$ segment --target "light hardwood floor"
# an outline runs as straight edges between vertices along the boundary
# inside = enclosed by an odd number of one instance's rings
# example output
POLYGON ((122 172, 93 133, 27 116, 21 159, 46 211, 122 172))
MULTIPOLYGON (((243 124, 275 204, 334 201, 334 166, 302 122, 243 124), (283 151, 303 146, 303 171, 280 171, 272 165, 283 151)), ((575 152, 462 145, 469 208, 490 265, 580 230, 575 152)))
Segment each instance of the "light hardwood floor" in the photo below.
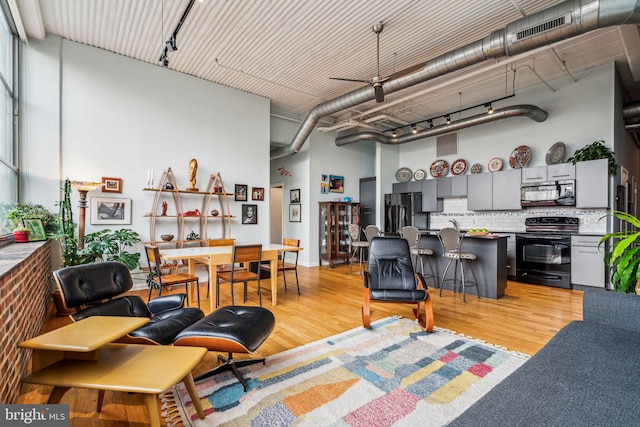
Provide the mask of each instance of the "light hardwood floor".
MULTIPOLYGON (((480 299, 468 295, 466 304, 462 302, 462 296, 445 290, 440 298, 437 289, 431 289, 436 326, 448 329, 523 353, 534 354, 561 328, 572 320, 582 318, 582 291, 552 288, 509 281, 505 297, 498 300, 480 299)), ((268 281, 262 281, 263 305, 272 310, 276 318, 276 329, 253 357, 264 357, 351 329, 361 325, 362 279, 356 271, 350 275, 348 263, 331 268, 327 266, 309 268, 299 267, 301 295, 297 295, 293 273, 288 273, 288 289, 285 293, 281 275, 279 279, 278 306, 270 306, 270 287, 268 281)), ((141 396, 122 393, 106 392, 102 413, 96 414, 97 391, 91 390, 71 389, 60 402, 70 404, 72 426, 147 426, 147 413, 141 396)), ((394 315, 412 317, 411 305, 378 303, 372 305, 371 321, 394 315)), ((18 403, 45 403, 52 387, 27 385, 22 386, 18 403)), ((56 317, 52 307, 42 332, 60 327, 70 321, 66 318, 56 317)), ((216 364, 216 353, 209 353, 194 371, 195 375, 210 369, 216 364)), ((249 283, 249 304, 258 304, 256 285, 249 283)), ((221 287, 221 305, 230 304, 229 287, 221 287)), ((201 288, 201 307, 208 307, 205 283, 201 288)), ((241 300, 242 284, 236 284, 236 303, 241 300)), ((140 295, 146 299, 146 292, 136 291, 140 295)))

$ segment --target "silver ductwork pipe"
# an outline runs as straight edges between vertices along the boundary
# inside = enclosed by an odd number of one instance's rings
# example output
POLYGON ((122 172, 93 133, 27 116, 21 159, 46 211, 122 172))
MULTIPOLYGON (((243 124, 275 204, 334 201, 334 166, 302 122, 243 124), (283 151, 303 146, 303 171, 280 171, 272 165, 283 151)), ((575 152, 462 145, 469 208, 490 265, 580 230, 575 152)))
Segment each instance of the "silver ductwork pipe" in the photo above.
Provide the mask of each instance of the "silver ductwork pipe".
POLYGON ((462 129, 508 118, 522 116, 527 117, 537 122, 545 121, 548 116, 547 112, 533 105, 517 105, 494 110, 492 114, 485 113, 458 120, 449 124, 442 125, 420 131, 415 134, 408 134, 397 137, 392 137, 376 132, 361 132, 337 138, 334 143, 338 146, 341 146, 360 141, 368 140, 385 144, 396 145, 405 143, 425 138, 453 132, 462 129))
MULTIPOLYGON (((600 28, 617 25, 640 23, 640 0, 569 0, 509 24, 503 29, 494 31, 489 36, 460 48, 441 55, 427 62, 420 71, 384 83, 383 88, 385 94, 393 93, 446 74, 456 71, 492 58, 511 56, 600 28)), ((374 88, 367 86, 316 106, 309 112, 289 145, 271 151, 271 160, 295 154, 300 150, 320 118, 375 99, 374 88)))

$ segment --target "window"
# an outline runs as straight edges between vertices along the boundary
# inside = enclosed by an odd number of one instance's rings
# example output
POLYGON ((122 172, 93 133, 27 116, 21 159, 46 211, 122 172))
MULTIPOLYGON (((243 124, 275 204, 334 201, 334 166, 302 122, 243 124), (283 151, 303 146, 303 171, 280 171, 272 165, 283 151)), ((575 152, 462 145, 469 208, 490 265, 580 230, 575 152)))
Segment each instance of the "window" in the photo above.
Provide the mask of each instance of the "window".
MULTIPOLYGON (((17 77, 17 60, 18 42, 15 32, 13 23, 6 7, 6 2, 2 1, 0 9, 0 205, 18 202, 18 137, 18 116, 17 77)), ((0 235, 10 231, 0 229, 0 235)))

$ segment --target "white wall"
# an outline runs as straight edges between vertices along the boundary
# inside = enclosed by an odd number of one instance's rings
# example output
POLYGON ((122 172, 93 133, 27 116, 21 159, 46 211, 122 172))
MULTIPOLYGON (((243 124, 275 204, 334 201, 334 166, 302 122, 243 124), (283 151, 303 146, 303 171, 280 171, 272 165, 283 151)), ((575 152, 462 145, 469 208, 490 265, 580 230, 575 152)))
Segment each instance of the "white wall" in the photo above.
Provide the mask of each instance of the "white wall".
MULTIPOLYGON (((240 223, 241 203, 231 201, 231 213, 237 217, 233 220, 231 235, 240 243, 269 242, 269 100, 109 52, 50 36, 45 42, 32 41, 26 48, 26 68, 25 96, 28 100, 25 121, 28 140, 25 150, 24 188, 25 200, 52 207, 59 198, 58 187, 63 179, 100 181, 102 177, 117 177, 123 179, 122 194, 91 192, 88 197, 120 197, 133 199, 132 224, 127 226, 139 232, 144 240, 149 240, 149 219, 143 215, 152 209, 153 193, 141 191, 146 185, 147 169, 154 168, 156 186, 162 170, 171 166, 180 188, 188 187, 188 165, 191 158, 198 159, 197 187, 204 189, 211 173, 221 172, 227 192, 233 192, 235 183, 265 188, 265 201, 247 201, 258 205, 258 225, 244 225, 240 223)), ((201 197, 183 195, 184 210, 200 208, 201 197)), ((209 237, 218 237, 220 227, 209 225, 209 237)), ((91 225, 87 219, 86 233, 106 227, 91 225)), ((77 206, 77 195, 74 191, 72 205, 77 206)), ((166 224, 168 233, 176 226, 166 224)))

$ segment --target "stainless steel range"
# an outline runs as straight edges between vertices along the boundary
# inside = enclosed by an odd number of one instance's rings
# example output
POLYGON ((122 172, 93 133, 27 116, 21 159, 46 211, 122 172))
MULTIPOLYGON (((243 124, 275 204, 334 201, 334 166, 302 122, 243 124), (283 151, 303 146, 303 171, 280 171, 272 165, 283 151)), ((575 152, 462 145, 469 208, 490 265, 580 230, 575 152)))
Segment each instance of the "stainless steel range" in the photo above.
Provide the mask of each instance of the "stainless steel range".
POLYGON ((572 287, 570 274, 571 268, 571 234, 577 233, 579 228, 579 219, 574 217, 532 217, 525 220, 526 233, 520 233, 516 235, 516 279, 522 282, 570 289, 572 287))

